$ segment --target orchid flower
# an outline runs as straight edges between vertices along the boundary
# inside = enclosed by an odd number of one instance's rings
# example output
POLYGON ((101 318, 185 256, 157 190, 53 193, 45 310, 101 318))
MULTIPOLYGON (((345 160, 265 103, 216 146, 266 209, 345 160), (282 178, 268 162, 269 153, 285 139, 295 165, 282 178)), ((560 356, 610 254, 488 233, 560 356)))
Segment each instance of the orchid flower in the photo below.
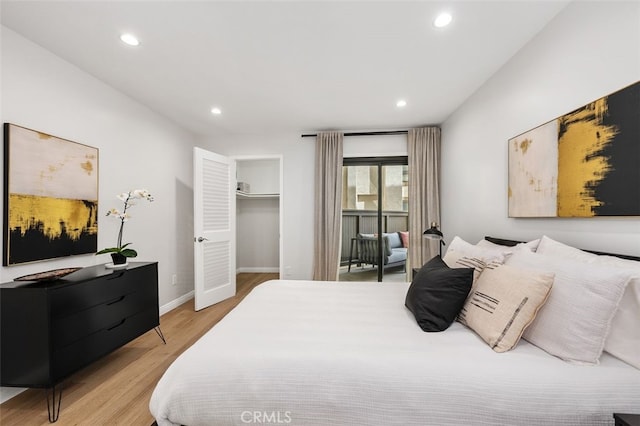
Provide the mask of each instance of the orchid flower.
POLYGON ((117 245, 118 246, 101 250, 96 254, 113 253, 119 253, 126 257, 136 257, 138 253, 134 250, 126 247, 130 245, 131 243, 122 244, 122 240, 124 223, 128 221, 131 217, 127 210, 135 204, 134 200, 143 199, 152 202, 154 199, 146 189, 137 189, 122 193, 115 196, 124 203, 123 210, 121 211, 115 208, 110 209, 105 215, 120 219, 120 225, 117 240, 117 245))

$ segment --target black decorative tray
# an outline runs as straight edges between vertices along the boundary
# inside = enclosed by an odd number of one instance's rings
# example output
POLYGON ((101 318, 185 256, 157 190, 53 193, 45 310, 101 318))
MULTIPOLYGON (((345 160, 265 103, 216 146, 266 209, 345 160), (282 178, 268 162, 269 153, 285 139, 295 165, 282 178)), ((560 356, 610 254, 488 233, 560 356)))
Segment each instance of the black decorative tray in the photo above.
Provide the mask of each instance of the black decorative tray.
POLYGON ((78 267, 74 267, 70 268, 63 268, 31 274, 19 277, 14 279, 14 281, 52 281, 60 279, 65 276, 70 274, 82 268, 78 267))

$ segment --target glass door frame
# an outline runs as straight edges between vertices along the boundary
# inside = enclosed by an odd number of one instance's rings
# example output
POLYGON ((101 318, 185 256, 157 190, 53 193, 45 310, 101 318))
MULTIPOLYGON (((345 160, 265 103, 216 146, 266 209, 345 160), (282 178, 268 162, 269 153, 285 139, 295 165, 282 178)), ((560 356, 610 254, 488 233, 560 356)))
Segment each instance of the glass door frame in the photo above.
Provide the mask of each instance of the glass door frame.
POLYGON ((343 166, 377 166, 378 198, 377 222, 378 248, 377 252, 378 256, 377 274, 378 273, 377 281, 382 282, 384 273, 383 256, 383 231, 383 193, 384 189, 382 171, 383 166, 390 166, 397 165, 408 166, 408 156, 392 156, 384 157, 347 157, 343 158, 343 166))

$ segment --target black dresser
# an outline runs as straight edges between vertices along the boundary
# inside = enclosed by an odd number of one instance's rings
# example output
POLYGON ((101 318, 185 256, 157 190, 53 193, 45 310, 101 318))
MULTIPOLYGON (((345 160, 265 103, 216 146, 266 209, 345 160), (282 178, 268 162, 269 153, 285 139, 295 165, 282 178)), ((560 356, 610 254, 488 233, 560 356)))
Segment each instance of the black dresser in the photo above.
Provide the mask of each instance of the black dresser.
POLYGON ((60 280, 48 282, 11 282, 0 285, 0 386, 39 387, 51 389, 53 393, 49 411, 50 421, 57 420, 61 395, 59 390, 56 401, 56 386, 66 377, 159 325, 158 286, 158 274, 157 263, 133 262, 126 269, 118 270, 107 269, 103 264, 78 270, 60 280), (57 404, 58 410, 51 411, 57 404))

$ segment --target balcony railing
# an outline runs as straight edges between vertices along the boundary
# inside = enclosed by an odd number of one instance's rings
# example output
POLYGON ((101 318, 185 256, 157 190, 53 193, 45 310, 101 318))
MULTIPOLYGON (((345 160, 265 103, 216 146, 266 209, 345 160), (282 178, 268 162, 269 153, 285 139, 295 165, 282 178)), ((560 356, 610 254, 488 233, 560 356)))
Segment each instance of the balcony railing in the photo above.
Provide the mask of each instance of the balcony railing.
MULTIPOLYGON (((351 239, 357 236, 358 233, 378 233, 378 228, 377 210, 342 210, 342 239, 341 264, 347 264, 349 257, 349 253, 351 246, 351 239)), ((408 212, 398 211, 382 211, 382 232, 386 233, 404 231, 408 231, 408 212)))

